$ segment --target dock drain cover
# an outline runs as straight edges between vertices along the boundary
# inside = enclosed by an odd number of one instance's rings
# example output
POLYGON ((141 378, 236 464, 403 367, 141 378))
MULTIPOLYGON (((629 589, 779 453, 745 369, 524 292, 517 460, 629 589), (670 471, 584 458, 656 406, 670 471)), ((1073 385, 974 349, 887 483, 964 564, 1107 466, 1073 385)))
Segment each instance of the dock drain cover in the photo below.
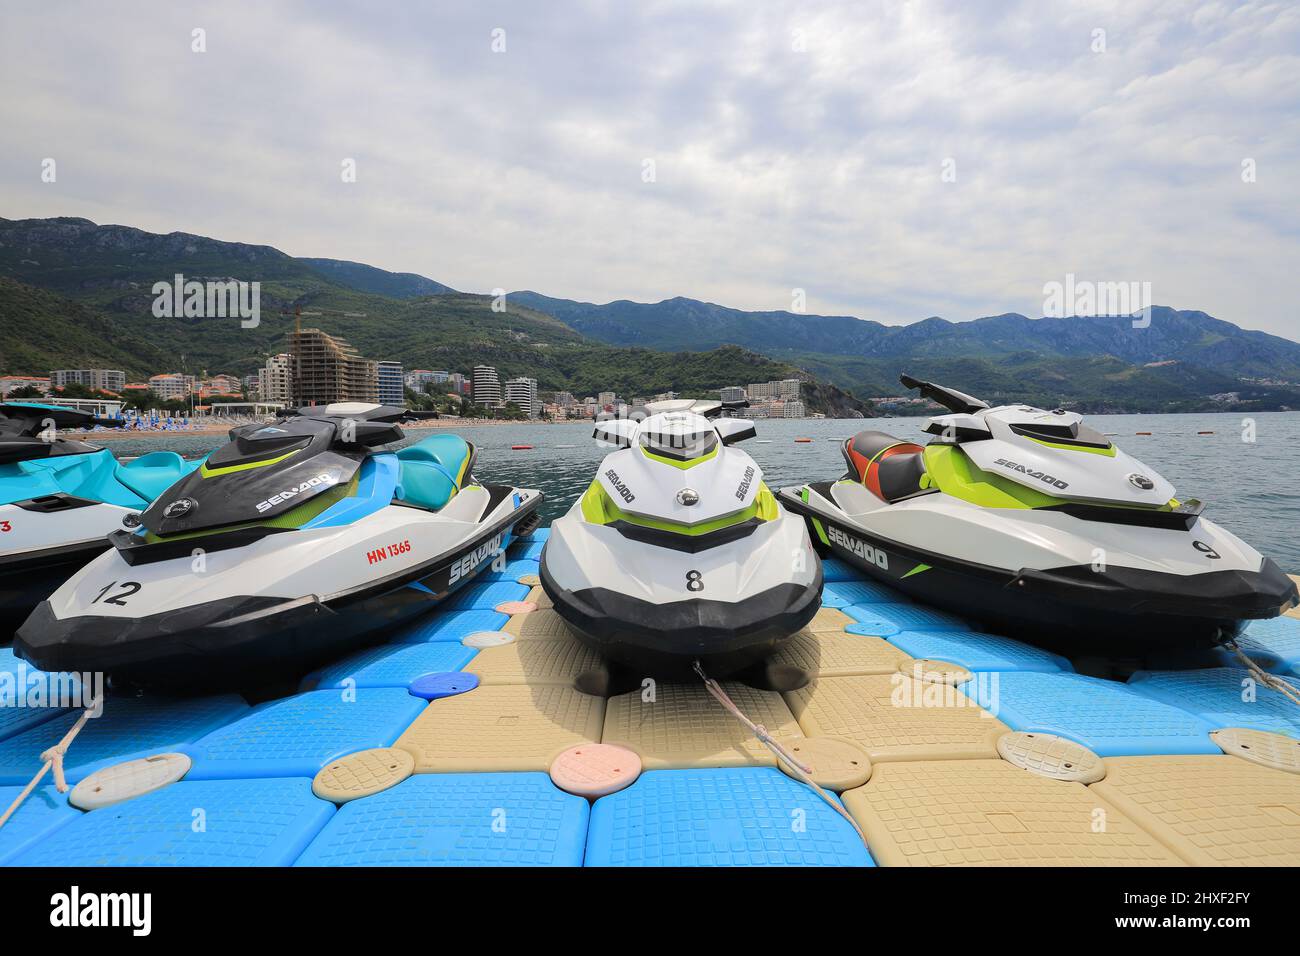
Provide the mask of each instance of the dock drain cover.
POLYGON ((945 661, 929 659, 907 659, 898 663, 898 672, 925 682, 952 685, 958 685, 972 679, 973 675, 968 669, 960 665, 945 661))
MULTIPOLYGON (((801 738, 783 743, 785 748, 798 760, 812 770, 810 777, 818 785, 829 790, 840 792, 862 786, 869 780, 872 770, 870 759, 866 751, 850 740, 833 736, 801 738)), ((778 766, 789 776, 798 779, 784 761, 778 761, 778 766)))
POLYGON ((192 764, 190 757, 180 753, 166 753, 145 758, 128 761, 101 769, 89 775, 75 786, 68 797, 72 806, 88 811, 109 806, 153 792, 178 781, 188 772, 192 764))
POLYGON ((503 631, 476 631, 465 636, 461 642, 464 646, 480 649, 499 646, 511 643, 516 639, 514 634, 503 631))
POLYGON ((476 688, 479 684, 478 674, 459 672, 436 672, 422 675, 414 679, 407 690, 412 696, 419 697, 430 701, 465 693, 476 688))
POLYGON ((1012 732, 1001 736, 997 742, 997 749, 1000 756, 1009 763, 1050 779, 1090 784, 1102 780, 1106 773, 1102 759, 1088 748, 1065 738, 1039 732, 1012 732))
POLYGON ((638 754, 627 748, 610 744, 588 743, 569 748, 555 758, 549 769, 551 779, 558 788, 573 794, 589 798, 599 798, 629 787, 640 775, 642 764, 638 754))
POLYGON ((526 614, 534 612, 539 609, 539 605, 532 601, 508 601, 497 605, 495 609, 498 613, 509 615, 526 614))
POLYGON ((1280 734, 1245 728, 1227 728, 1212 732, 1211 737, 1225 754, 1241 757, 1254 763, 1291 773, 1300 773, 1300 740, 1280 734))
POLYGON ((335 803, 341 803, 375 794, 390 788, 410 776, 414 768, 414 757, 406 751, 395 748, 378 748, 359 751, 331 762, 314 777, 312 788, 316 796, 335 803))

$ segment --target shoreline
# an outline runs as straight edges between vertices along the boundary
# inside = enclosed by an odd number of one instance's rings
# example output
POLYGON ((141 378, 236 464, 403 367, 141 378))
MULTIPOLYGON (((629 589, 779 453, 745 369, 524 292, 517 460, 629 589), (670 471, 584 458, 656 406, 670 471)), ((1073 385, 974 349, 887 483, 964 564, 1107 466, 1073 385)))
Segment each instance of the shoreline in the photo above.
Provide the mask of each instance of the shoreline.
MULTIPOLYGON (((123 429, 105 429, 101 431, 71 431, 60 434, 64 437, 88 441, 110 441, 143 438, 171 438, 182 436, 225 435, 230 429, 248 422, 232 423, 222 425, 206 425, 202 427, 182 429, 153 429, 145 430, 123 429)), ((563 422, 553 422, 537 420, 447 419, 402 423, 403 431, 470 427, 511 426, 543 426, 573 424, 582 424, 583 420, 571 420, 563 422)))

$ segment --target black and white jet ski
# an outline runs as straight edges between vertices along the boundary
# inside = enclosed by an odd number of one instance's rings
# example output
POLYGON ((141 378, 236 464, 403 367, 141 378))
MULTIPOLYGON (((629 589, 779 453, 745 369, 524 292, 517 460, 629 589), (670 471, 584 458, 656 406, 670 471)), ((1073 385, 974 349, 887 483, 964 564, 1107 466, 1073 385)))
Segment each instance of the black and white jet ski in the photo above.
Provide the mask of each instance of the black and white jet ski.
POLYGON ((1175 499, 1175 488, 1150 468, 1116 448, 1105 436, 1083 424, 1079 414, 1014 405, 993 408, 969 395, 904 375, 901 382, 952 411, 929 420, 924 430, 933 437, 925 447, 876 431, 865 431, 844 442, 845 477, 781 490, 781 502, 806 517, 821 547, 912 597, 953 611, 986 626, 1044 638, 1083 639, 1089 646, 1130 649, 1211 644, 1236 635, 1247 620, 1274 617, 1297 604, 1297 588, 1275 563, 1203 516, 1200 501, 1175 499))
POLYGON ((617 419, 596 424, 595 439, 618 446, 601 464, 595 480, 567 514, 553 522, 541 559, 541 582, 557 611, 590 646, 614 663, 654 675, 686 672, 697 659, 717 675, 759 662, 811 619, 821 605, 822 571, 803 521, 781 509, 753 459, 733 445, 755 434, 753 421, 722 417, 723 403, 682 400, 649 403, 645 420, 617 419))
POLYGON ((211 454, 198 471, 176 483, 137 518, 135 531, 119 530, 110 536, 113 549, 85 566, 32 612, 15 637, 15 652, 45 670, 102 671, 131 683, 184 687, 236 682, 256 683, 262 675, 304 670, 424 612, 491 563, 517 529, 534 527, 541 492, 479 483, 473 477, 475 449, 458 436, 441 432, 394 452, 379 449, 404 437, 398 423, 413 418, 404 408, 357 403, 302 408, 271 424, 250 424, 230 430, 230 443, 211 454))
POLYGON ((165 489, 200 465, 169 451, 154 452, 127 462, 119 462, 109 450, 87 442, 59 436, 58 430, 123 426, 124 420, 99 418, 90 413, 65 407, 34 403, 0 402, 0 627, 4 641, 40 601, 84 564, 110 547, 106 535, 123 527, 124 518, 148 506, 165 489))

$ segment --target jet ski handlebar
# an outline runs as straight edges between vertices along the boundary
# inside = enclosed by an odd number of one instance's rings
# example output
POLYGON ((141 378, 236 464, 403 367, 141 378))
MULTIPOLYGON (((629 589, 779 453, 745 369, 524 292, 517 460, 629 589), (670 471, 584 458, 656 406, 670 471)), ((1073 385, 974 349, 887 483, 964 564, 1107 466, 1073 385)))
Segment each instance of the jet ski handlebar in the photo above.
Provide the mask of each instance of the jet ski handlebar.
POLYGON ((906 388, 919 390, 923 397, 928 398, 955 413, 962 414, 973 414, 989 408, 988 404, 965 393, 933 383, 919 380, 905 373, 899 376, 901 384, 906 388))

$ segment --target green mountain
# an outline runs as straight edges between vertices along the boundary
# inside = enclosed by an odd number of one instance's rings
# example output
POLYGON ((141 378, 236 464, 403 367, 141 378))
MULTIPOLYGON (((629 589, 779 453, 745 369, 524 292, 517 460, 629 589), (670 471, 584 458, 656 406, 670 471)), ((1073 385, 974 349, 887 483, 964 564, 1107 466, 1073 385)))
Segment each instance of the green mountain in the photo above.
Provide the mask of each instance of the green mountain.
MULTIPOLYGON (((563 389, 584 396, 609 388, 628 398, 670 390, 701 395, 726 385, 808 375, 793 364, 735 347, 675 354, 606 344, 588 338, 555 317, 529 308, 508 296, 504 311, 494 311, 492 297, 459 293, 422 277, 397 274, 332 260, 297 260, 269 247, 224 242, 177 232, 164 236, 122 226, 99 226, 85 219, 0 220, 0 320, 6 332, 0 366, 9 373, 46 374, 51 367, 120 367, 136 379, 162 371, 250 373, 283 348, 296 321, 347 339, 369 358, 399 360, 406 366, 468 371, 477 363, 496 365, 503 378, 527 374, 544 390, 563 389), (260 281, 260 321, 255 328, 243 328, 238 318, 163 318, 153 315, 154 282, 170 282, 177 273, 188 279, 260 281), (417 294, 433 286, 439 294, 417 294)), ((810 407, 836 414, 860 414, 867 408, 837 388, 810 383, 810 407)))

